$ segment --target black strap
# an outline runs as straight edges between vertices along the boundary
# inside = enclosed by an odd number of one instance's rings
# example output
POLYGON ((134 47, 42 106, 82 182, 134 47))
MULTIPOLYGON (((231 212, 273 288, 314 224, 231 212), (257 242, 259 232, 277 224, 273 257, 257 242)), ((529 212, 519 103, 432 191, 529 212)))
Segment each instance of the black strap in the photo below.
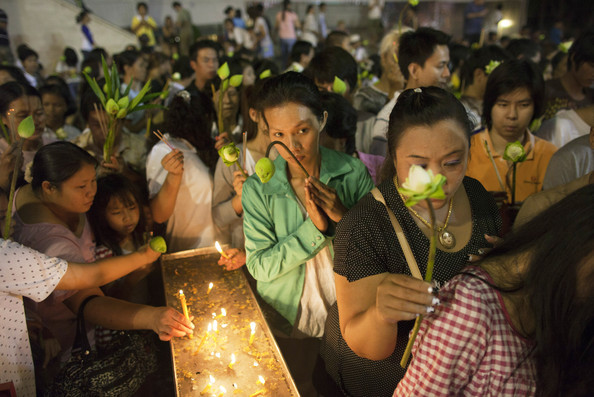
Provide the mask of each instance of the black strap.
POLYGON ((72 349, 72 354, 80 352, 87 354, 91 349, 88 339, 86 331, 86 325, 84 317, 84 309, 88 302, 95 298, 100 297, 97 295, 92 295, 85 298, 80 305, 78 310, 77 319, 77 329, 75 338, 72 349))

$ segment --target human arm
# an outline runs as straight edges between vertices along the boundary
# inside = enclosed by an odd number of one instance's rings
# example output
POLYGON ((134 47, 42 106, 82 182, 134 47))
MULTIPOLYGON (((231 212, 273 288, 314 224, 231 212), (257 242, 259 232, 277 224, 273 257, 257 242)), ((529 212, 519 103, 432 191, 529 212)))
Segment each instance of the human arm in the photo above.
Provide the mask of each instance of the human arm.
POLYGON ((71 262, 68 265, 68 269, 55 288, 58 290, 64 290, 83 289, 101 286, 119 278, 139 268, 156 261, 161 254, 151 249, 147 244, 136 252, 122 256, 118 256, 100 260, 94 263, 82 264, 71 262))
MULTIPOLYGON (((163 223, 170 218, 174 210, 178 192, 182 182, 184 167, 184 159, 183 154, 180 150, 176 149, 162 157, 160 163, 163 171, 167 172, 164 182, 154 197, 150 199, 149 203, 154 222, 163 223)), ((153 159, 146 162, 154 161, 157 159, 153 159)), ((147 166, 147 178, 148 176, 148 164, 147 166)))
POLYGON ((215 171, 212 204, 213 221, 220 227, 224 227, 238 220, 243 213, 243 209, 241 205, 242 188, 246 178, 240 171, 237 171, 237 165, 226 166, 220 157, 219 157, 215 171))
POLYGON ((291 199, 274 195, 264 195, 262 191, 263 186, 254 174, 246 182, 243 186, 242 204, 244 209, 244 231, 246 239, 247 266, 251 274, 259 281, 270 282, 297 268, 316 255, 326 244, 330 237, 320 232, 309 218, 304 221, 298 205, 291 199))
POLYGON ((154 307, 132 303, 104 296, 99 288, 93 288, 80 291, 63 302, 73 313, 77 313, 80 305, 86 298, 92 295, 98 295, 98 297, 88 302, 84 310, 85 319, 90 322, 106 328, 117 330, 132 330, 149 329, 157 333, 161 340, 167 341, 174 337, 180 337, 193 333, 194 325, 182 314, 170 307, 154 307))

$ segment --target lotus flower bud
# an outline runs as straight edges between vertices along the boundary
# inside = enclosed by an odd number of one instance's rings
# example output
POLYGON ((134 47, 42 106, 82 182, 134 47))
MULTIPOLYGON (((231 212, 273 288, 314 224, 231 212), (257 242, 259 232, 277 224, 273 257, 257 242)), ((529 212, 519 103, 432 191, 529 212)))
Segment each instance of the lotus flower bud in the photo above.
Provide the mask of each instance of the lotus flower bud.
POLYGON ((273 162, 267 157, 263 157, 256 163, 255 167, 255 171, 262 183, 267 183, 273 176, 275 172, 275 166, 273 162))
POLYGON ((164 253, 167 251, 167 245, 163 237, 159 236, 156 236, 151 239, 149 243, 150 248, 157 252, 164 253))
POLYGON ((125 109, 128 107, 129 103, 129 97, 127 96, 123 96, 125 97, 120 98, 118 102, 117 103, 120 109, 125 109))
POLYGON ((110 98, 105 105, 107 113, 111 114, 112 115, 116 115, 120 109, 119 108, 118 104, 116 103, 114 99, 110 98))
POLYGON ((28 117, 21 121, 18 126, 17 128, 18 134, 20 137, 25 139, 29 138, 34 134, 35 130, 35 125, 32 116, 28 116, 28 117))

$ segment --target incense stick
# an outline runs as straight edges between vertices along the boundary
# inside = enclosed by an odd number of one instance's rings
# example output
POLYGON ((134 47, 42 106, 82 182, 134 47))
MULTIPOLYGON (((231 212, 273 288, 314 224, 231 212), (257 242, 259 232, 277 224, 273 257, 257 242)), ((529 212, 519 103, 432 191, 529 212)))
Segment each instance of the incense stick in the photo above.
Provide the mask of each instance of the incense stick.
POLYGON ((155 135, 172 150, 176 150, 175 149, 168 141, 160 131, 161 130, 156 130, 158 131, 153 131, 154 136, 155 135))
POLYGON ((108 132, 107 127, 103 119, 103 112, 100 112, 98 107, 96 103, 93 104, 95 110, 97 114, 98 119, 101 130, 105 138, 106 136, 107 138, 108 132))

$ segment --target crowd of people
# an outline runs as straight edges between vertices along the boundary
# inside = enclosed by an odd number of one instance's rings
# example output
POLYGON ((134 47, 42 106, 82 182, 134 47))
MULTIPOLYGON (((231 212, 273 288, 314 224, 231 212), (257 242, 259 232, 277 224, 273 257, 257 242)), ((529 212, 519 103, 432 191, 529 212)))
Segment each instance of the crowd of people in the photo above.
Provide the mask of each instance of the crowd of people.
MULTIPOLYGON (((170 253, 215 245, 215 241, 232 246, 218 263, 228 271, 243 271, 255 281, 256 292, 271 308, 267 319, 297 387, 303 396, 515 395, 588 396, 594 388, 594 295, 590 289, 594 270, 594 30, 560 33, 558 24, 549 39, 492 37, 482 24, 487 12, 482 0, 475 0, 466 10, 468 22, 461 41, 431 27, 418 27, 413 6, 403 25, 384 32, 381 1, 369 1, 367 33, 350 35, 339 25, 332 31, 325 21, 326 4, 310 5, 301 19, 286 0, 272 22, 265 17, 262 3, 248 7, 246 20, 237 9, 227 6, 221 35, 217 39, 194 37, 190 13, 178 1, 171 4, 178 14, 159 27, 142 1, 130 25, 139 42, 109 55, 91 33, 88 10, 78 16, 83 42, 80 53, 68 47, 53 71, 42 65, 36 50, 20 44, 14 59, 2 49, 0 71, 0 222, 12 213, 9 233, 0 242, 0 384, 11 381, 20 397, 51 391, 56 373, 71 356, 79 307, 93 327, 87 334, 92 345, 112 330, 152 330, 161 341, 192 334, 192 320, 162 303, 153 286, 159 254, 146 244, 152 235, 164 235, 170 253), (414 165, 446 177, 442 197, 408 206, 401 189, 414 165), (100 89, 109 92, 106 81, 115 82, 111 71, 119 76, 118 96, 133 98, 149 94, 141 110, 116 118, 112 149, 106 151, 108 110, 100 89), (256 174, 256 163, 266 155, 270 142, 278 142, 271 155, 276 172, 265 184, 256 174), (416 318, 424 316, 409 362, 400 364, 416 318), (439 234, 432 282, 424 281, 433 232, 439 234), (239 150, 239 160, 229 167, 217 151, 233 142, 239 150), (35 127, 31 138, 19 138, 19 124, 30 116, 35 127), (229 76, 241 76, 241 83, 231 84, 217 72, 226 63, 229 76), (571 46, 556 47, 559 37, 572 40, 571 46)), ((0 39, 7 16, 0 12, 0 39)))

